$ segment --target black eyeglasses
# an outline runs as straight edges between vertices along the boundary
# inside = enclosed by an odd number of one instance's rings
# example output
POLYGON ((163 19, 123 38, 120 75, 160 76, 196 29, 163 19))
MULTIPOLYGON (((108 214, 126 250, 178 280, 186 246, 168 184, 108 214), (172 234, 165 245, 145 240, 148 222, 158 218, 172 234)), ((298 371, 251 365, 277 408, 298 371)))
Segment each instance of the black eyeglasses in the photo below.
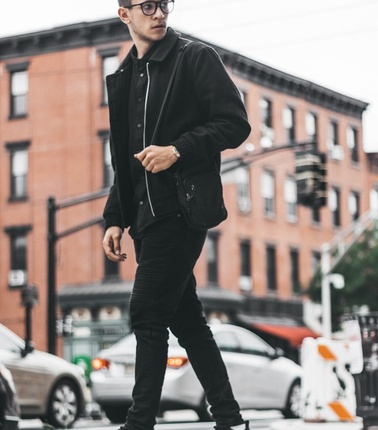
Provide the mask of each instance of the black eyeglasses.
POLYGON ((156 13, 158 6, 164 14, 168 14, 172 12, 174 8, 174 0, 165 0, 161 1, 157 1, 159 2, 151 1, 147 1, 129 6, 124 7, 130 9, 139 5, 144 15, 148 16, 152 16, 156 13))

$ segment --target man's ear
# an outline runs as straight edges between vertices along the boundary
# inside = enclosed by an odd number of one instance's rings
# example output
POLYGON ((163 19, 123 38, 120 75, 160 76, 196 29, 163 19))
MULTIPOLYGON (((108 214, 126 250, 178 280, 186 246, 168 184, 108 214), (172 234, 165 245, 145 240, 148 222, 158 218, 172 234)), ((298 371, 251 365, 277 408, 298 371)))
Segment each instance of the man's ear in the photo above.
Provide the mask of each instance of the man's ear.
POLYGON ((120 7, 118 10, 118 15, 122 22, 126 24, 130 24, 129 9, 120 7))

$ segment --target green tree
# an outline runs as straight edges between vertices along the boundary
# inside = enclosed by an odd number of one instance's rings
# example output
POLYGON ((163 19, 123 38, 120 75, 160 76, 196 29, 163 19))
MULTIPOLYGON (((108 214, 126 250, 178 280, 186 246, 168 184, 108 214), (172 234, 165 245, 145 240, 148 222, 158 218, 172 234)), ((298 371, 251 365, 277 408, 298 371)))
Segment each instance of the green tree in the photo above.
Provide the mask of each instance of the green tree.
MULTIPOLYGON (((354 312, 360 307, 364 305, 368 306, 370 311, 378 311, 378 232, 375 230, 368 230, 364 232, 359 241, 352 245, 351 247, 331 272, 338 273, 344 276, 345 282, 345 287, 339 291, 331 286, 332 329, 336 331, 339 327, 341 315, 350 312, 354 312)), ((315 274, 309 284, 307 292, 310 298, 315 302, 321 302, 321 274, 319 269, 315 274)))

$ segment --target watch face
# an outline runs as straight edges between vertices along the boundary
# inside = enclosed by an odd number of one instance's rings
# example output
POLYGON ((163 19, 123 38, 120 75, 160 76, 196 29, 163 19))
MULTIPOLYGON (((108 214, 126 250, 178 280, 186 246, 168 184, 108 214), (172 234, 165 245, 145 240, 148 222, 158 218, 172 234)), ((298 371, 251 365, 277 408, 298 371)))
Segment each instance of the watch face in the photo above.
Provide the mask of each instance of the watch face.
POLYGON ((178 157, 180 157, 180 154, 176 147, 173 147, 173 153, 178 157))

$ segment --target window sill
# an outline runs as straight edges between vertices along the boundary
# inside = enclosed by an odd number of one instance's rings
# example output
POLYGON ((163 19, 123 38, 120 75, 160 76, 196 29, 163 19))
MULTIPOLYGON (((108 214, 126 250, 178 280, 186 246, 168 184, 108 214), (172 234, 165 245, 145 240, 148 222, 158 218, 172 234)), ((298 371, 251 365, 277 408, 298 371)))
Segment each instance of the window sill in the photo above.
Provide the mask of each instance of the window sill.
POLYGON ((10 115, 8 118, 8 120, 13 121, 11 120, 16 120, 25 119, 29 116, 28 115, 27 113, 23 114, 15 115, 10 115))
POLYGON ((25 202, 29 199, 27 198, 29 197, 25 196, 20 197, 12 196, 10 198, 9 196, 8 202, 11 203, 16 203, 25 202))

